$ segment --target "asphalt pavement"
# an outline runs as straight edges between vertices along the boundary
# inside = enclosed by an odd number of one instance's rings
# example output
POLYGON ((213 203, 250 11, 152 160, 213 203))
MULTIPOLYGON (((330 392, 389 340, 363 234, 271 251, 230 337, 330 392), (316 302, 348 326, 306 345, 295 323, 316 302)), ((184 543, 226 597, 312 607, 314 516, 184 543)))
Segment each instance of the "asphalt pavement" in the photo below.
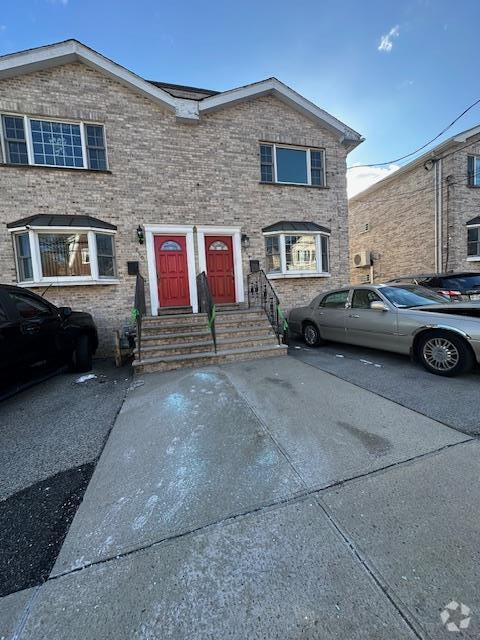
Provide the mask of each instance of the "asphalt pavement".
POLYGON ((60 373, 7 399, 0 403, 0 597, 42 583, 48 576, 95 467, 95 463, 99 456, 131 382, 129 368, 116 369, 109 361, 96 360, 93 371, 95 378, 79 383, 80 374, 60 373))
POLYGON ((470 373, 452 379, 434 375, 426 371, 420 364, 412 362, 409 357, 371 349, 336 343, 328 343, 317 348, 307 347, 300 339, 292 339, 289 346, 289 354, 312 366, 338 377, 443 423, 469 435, 480 435, 480 409, 479 405, 480 377, 480 369, 476 368, 470 373))

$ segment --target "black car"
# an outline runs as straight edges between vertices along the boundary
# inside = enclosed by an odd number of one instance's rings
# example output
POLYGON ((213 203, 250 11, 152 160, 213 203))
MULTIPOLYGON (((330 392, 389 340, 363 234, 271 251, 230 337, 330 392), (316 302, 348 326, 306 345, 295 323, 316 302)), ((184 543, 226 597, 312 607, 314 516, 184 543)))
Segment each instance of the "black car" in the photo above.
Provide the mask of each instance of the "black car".
POLYGON ((442 274, 427 274, 407 276, 402 277, 391 280, 390 283, 401 284, 417 284, 434 290, 452 301, 461 302, 480 301, 480 273, 476 272, 464 272, 458 273, 453 272, 442 274))
POLYGON ((73 370, 81 372, 90 370, 92 365, 92 357, 98 346, 97 331, 91 314, 73 311, 68 307, 57 307, 43 298, 25 289, 13 286, 0 284, 0 393, 25 384, 43 370, 69 364, 73 370))

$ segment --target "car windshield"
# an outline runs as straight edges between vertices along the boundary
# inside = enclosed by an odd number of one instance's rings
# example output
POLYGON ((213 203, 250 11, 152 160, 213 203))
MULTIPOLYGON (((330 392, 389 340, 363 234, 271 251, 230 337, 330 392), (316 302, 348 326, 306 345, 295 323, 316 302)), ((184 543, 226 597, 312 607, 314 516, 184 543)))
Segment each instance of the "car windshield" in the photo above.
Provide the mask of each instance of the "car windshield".
POLYGON ((382 287, 380 291, 392 304, 398 308, 411 308, 413 307, 439 303, 446 304, 450 302, 444 297, 438 294, 433 291, 420 286, 410 285, 411 286, 393 287, 382 287))
POLYGON ((480 288, 480 275, 466 275, 462 276, 459 276, 442 278, 443 286, 450 288, 448 289, 462 290, 475 289, 480 288))

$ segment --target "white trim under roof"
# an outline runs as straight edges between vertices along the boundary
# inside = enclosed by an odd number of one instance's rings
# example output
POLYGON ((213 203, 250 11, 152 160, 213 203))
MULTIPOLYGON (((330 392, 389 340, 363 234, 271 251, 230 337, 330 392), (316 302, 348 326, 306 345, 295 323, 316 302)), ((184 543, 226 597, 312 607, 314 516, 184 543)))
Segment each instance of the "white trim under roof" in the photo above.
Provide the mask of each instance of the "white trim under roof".
POLYGON ((352 148, 363 142, 362 136, 325 111, 308 100, 276 78, 270 78, 265 80, 227 91, 205 98, 199 104, 199 113, 205 113, 249 99, 269 94, 274 96, 308 117, 316 121, 321 121, 323 125, 341 137, 341 142, 352 148))
POLYGON ((177 120, 187 123, 195 123, 199 121, 201 113, 205 113, 234 104, 240 101, 271 94, 306 116, 326 127, 338 136, 341 143, 350 151, 364 140, 361 135, 275 78, 271 78, 227 91, 198 101, 173 97, 169 93, 145 80, 139 76, 76 40, 72 39, 61 42, 0 57, 0 80, 57 66, 74 62, 81 62, 94 69, 102 72, 122 84, 151 99, 176 114, 177 120))

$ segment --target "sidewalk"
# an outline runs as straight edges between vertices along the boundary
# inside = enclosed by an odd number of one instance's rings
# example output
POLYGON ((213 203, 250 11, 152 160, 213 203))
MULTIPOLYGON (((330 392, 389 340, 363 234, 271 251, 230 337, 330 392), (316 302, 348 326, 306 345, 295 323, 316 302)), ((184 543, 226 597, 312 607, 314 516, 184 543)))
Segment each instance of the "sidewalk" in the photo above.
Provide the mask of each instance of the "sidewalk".
MULTIPOLYGON (((234 364, 221 367, 150 375, 128 395, 50 577, 44 586, 0 599, 0 635, 21 640, 151 640, 213 638, 284 638, 355 639, 452 638, 440 621, 440 612, 450 600, 462 601, 480 616, 480 591, 477 571, 480 491, 478 483, 478 442, 441 424, 289 357, 234 364)), ((462 637, 478 637, 479 626, 475 616, 462 637)))

